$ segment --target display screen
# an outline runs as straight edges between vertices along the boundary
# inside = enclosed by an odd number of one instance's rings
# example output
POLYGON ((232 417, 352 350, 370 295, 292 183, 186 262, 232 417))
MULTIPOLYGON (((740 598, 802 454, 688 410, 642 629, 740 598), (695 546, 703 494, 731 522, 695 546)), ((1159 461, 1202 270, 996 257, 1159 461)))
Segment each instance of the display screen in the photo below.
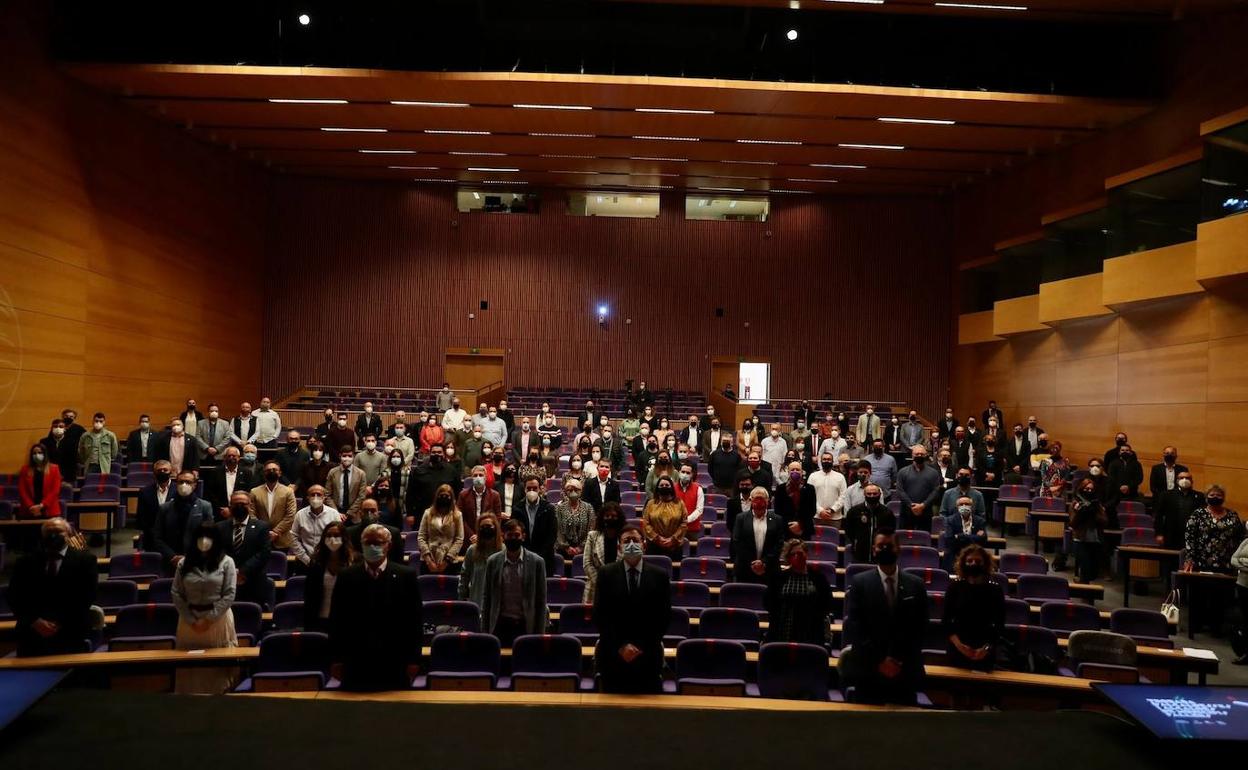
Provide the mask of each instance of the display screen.
POLYGON ((763 404, 769 400, 769 363, 752 363, 740 362, 739 367, 739 388, 738 393, 739 403, 746 404, 763 404))
POLYGON ((1140 685, 1095 683, 1094 688, 1157 736, 1166 739, 1221 740, 1248 741, 1248 687, 1140 685))
POLYGON ((56 686, 67 673, 63 671, 33 670, 7 670, 0 673, 0 730, 16 719, 56 686))

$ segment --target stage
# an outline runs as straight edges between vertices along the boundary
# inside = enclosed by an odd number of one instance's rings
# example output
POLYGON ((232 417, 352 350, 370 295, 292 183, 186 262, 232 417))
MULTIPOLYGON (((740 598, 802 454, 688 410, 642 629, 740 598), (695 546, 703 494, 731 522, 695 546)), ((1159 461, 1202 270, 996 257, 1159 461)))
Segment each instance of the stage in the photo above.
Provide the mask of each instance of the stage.
POLYGON ((1047 770, 1076 763, 1090 767, 1173 768, 1176 761, 1215 755, 1218 746, 1185 744, 1164 747, 1142 729, 1106 715, 1089 712, 946 712, 833 708, 777 701, 664 697, 660 703, 641 698, 474 693, 389 693, 377 697, 309 693, 301 697, 187 697, 68 689, 54 692, 0 734, 0 763, 25 770, 93 765, 180 770, 381 765, 437 768, 509 766, 605 770, 659 767, 748 768, 782 764, 789 767, 852 767, 858 770, 934 767, 962 770, 1016 768, 1047 770))

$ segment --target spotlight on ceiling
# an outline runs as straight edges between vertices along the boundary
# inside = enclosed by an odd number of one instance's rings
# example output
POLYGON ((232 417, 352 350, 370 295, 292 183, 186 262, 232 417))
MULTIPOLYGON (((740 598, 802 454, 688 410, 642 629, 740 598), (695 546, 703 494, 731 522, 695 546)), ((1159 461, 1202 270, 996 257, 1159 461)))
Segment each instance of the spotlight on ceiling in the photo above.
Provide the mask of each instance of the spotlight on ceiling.
POLYGON ((795 29, 789 29, 786 33, 786 37, 789 41, 793 41, 797 40, 798 36, 798 31, 795 29))
POLYGON ((298 21, 300 25, 305 26, 309 26, 311 19, 308 14, 305 13, 298 16, 298 21))

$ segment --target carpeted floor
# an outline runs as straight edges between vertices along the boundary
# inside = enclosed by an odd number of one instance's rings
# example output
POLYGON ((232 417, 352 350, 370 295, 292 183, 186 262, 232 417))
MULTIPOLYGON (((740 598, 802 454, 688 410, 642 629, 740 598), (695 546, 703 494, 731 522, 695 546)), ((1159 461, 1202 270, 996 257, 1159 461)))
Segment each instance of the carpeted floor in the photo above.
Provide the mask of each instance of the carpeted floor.
POLYGON ((1212 748, 1164 747, 1141 729, 1104 715, 1088 712, 1026 713, 861 713, 725 711, 720 710, 658 711, 628 707, 592 708, 498 705, 445 705, 223 697, 206 698, 67 690, 53 693, 0 735, 0 766, 28 770, 89 766, 171 770, 332 767, 484 768, 488 767, 626 769, 688 767, 727 769, 768 767, 873 770, 926 767, 965 770, 1052 770, 1077 761, 1082 768, 1176 768, 1179 757, 1191 761, 1212 748))

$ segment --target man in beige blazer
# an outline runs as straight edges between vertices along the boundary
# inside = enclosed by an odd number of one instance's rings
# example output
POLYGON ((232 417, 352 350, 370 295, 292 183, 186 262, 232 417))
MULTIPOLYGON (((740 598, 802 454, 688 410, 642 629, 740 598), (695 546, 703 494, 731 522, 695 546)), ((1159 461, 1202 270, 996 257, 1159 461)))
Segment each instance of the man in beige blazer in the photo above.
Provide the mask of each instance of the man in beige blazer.
POLYGON ((353 520, 358 520, 360 507, 367 491, 366 474, 362 469, 353 465, 353 452, 343 452, 340 457, 340 465, 329 471, 326 483, 327 505, 338 510, 342 514, 349 516, 353 520), (346 489, 346 499, 344 502, 344 485, 346 489))
POLYGON ((281 468, 274 460, 266 463, 263 470, 265 483, 252 489, 250 493, 255 516, 269 525, 269 535, 274 547, 281 548, 288 548, 292 541, 291 528, 293 524, 296 511, 296 502, 293 488, 280 483, 281 468))

